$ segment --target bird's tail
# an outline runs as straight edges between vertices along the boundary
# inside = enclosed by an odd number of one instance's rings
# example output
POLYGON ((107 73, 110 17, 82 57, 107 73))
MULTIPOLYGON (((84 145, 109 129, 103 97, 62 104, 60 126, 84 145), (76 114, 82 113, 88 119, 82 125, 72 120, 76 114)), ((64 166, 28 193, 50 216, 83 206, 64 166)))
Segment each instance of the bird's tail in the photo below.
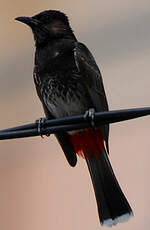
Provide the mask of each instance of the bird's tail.
POLYGON ((99 159, 94 158, 88 159, 86 159, 87 163, 90 173, 95 192, 100 220, 101 221, 102 225, 111 226, 117 224, 117 223, 127 221, 132 214, 132 210, 118 183, 111 166, 107 155, 105 151, 103 151, 99 158, 99 159))
POLYGON ((86 160, 91 177, 95 193, 100 221, 102 225, 111 226, 121 222, 127 221, 133 214, 130 206, 119 185, 112 168, 108 157, 103 144, 102 137, 99 129, 95 131, 91 129, 91 130, 78 133, 78 134, 71 135, 71 140, 74 146, 76 152, 80 155, 84 155, 86 160))

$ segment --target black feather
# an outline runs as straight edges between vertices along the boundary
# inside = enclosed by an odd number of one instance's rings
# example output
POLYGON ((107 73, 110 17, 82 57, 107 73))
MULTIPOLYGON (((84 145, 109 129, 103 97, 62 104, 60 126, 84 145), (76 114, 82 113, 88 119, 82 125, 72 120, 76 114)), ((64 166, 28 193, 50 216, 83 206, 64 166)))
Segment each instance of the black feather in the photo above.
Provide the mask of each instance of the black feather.
POLYGON ((73 167, 76 165, 77 161, 77 156, 74 150, 72 143, 70 142, 69 135, 65 132, 61 132, 63 133, 58 133, 55 135, 59 143, 60 144, 65 155, 69 164, 73 167))
POLYGON ((131 214, 132 216, 132 211, 130 206, 128 202, 119 185, 112 168, 106 152, 104 150, 103 152, 99 158, 99 159, 94 158, 87 160, 89 159, 86 160, 90 173, 94 189, 97 202, 98 210, 99 215, 101 223, 104 224, 104 221, 111 219, 112 220, 110 224, 111 225, 115 224, 118 222, 114 220, 126 214, 130 216, 131 214))

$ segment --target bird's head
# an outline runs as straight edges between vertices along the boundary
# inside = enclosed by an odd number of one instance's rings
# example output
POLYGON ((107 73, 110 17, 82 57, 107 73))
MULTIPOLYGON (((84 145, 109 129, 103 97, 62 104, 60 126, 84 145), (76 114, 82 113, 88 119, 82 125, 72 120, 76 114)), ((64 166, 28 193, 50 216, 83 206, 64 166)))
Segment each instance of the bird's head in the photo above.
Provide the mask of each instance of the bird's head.
POLYGON ((45 44, 50 41, 55 39, 64 38, 68 38, 70 37, 75 39, 75 37, 69 23, 68 17, 63 13, 59 11, 53 10, 46 10, 32 17, 20 17, 14 18, 17 20, 26 24, 31 28, 33 32, 36 45, 41 45, 45 44))

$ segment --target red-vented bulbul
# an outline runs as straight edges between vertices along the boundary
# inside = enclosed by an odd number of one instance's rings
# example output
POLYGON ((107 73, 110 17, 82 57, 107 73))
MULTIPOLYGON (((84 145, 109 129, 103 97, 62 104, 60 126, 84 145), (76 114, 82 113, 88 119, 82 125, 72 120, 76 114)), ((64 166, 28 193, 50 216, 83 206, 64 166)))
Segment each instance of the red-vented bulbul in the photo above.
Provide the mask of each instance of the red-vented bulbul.
MULTIPOLYGON (((95 109, 95 111, 108 111, 108 105, 100 71, 92 55, 86 46, 82 43, 78 42, 70 26, 67 16, 63 12, 52 10, 48 10, 31 17, 19 17, 15 19, 28 25, 32 30, 34 36, 36 49, 35 54, 34 80, 38 96, 42 102, 46 117, 49 119, 54 118, 59 118, 74 115, 83 114, 91 108, 95 109)), ((77 160, 77 154, 85 158, 89 169, 96 197, 100 221, 102 225, 112 226, 120 222, 126 221, 133 214, 129 204, 122 191, 115 176, 108 157, 108 146, 109 126, 105 125, 99 127, 80 130, 72 132, 60 132, 56 134, 58 140, 70 165, 75 167, 77 160)))

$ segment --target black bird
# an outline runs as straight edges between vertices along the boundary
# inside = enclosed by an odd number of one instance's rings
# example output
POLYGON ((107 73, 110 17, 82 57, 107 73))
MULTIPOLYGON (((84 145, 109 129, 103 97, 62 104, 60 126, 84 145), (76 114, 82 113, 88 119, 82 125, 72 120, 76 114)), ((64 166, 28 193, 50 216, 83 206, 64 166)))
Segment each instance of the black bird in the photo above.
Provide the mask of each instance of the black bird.
MULTIPOLYGON (((37 93, 43 105, 46 117, 49 119, 53 118, 57 118, 85 113, 87 110, 89 115, 94 116, 94 111, 108 111, 108 105, 105 93, 102 79, 100 71, 92 55, 86 46, 82 43, 78 42, 70 26, 67 16, 62 12, 54 10, 48 10, 31 17, 19 17, 15 19, 28 25, 32 30, 34 36, 36 49, 35 56, 34 79, 37 93)), ((81 130, 74 132, 60 132, 56 134, 58 140, 70 165, 75 167, 77 160, 77 154, 85 158, 89 169, 96 197, 100 221, 102 225, 111 226, 129 219, 132 214, 132 210, 121 189, 115 176, 107 155, 109 151, 108 144, 109 128, 108 124, 100 127, 81 130)))

